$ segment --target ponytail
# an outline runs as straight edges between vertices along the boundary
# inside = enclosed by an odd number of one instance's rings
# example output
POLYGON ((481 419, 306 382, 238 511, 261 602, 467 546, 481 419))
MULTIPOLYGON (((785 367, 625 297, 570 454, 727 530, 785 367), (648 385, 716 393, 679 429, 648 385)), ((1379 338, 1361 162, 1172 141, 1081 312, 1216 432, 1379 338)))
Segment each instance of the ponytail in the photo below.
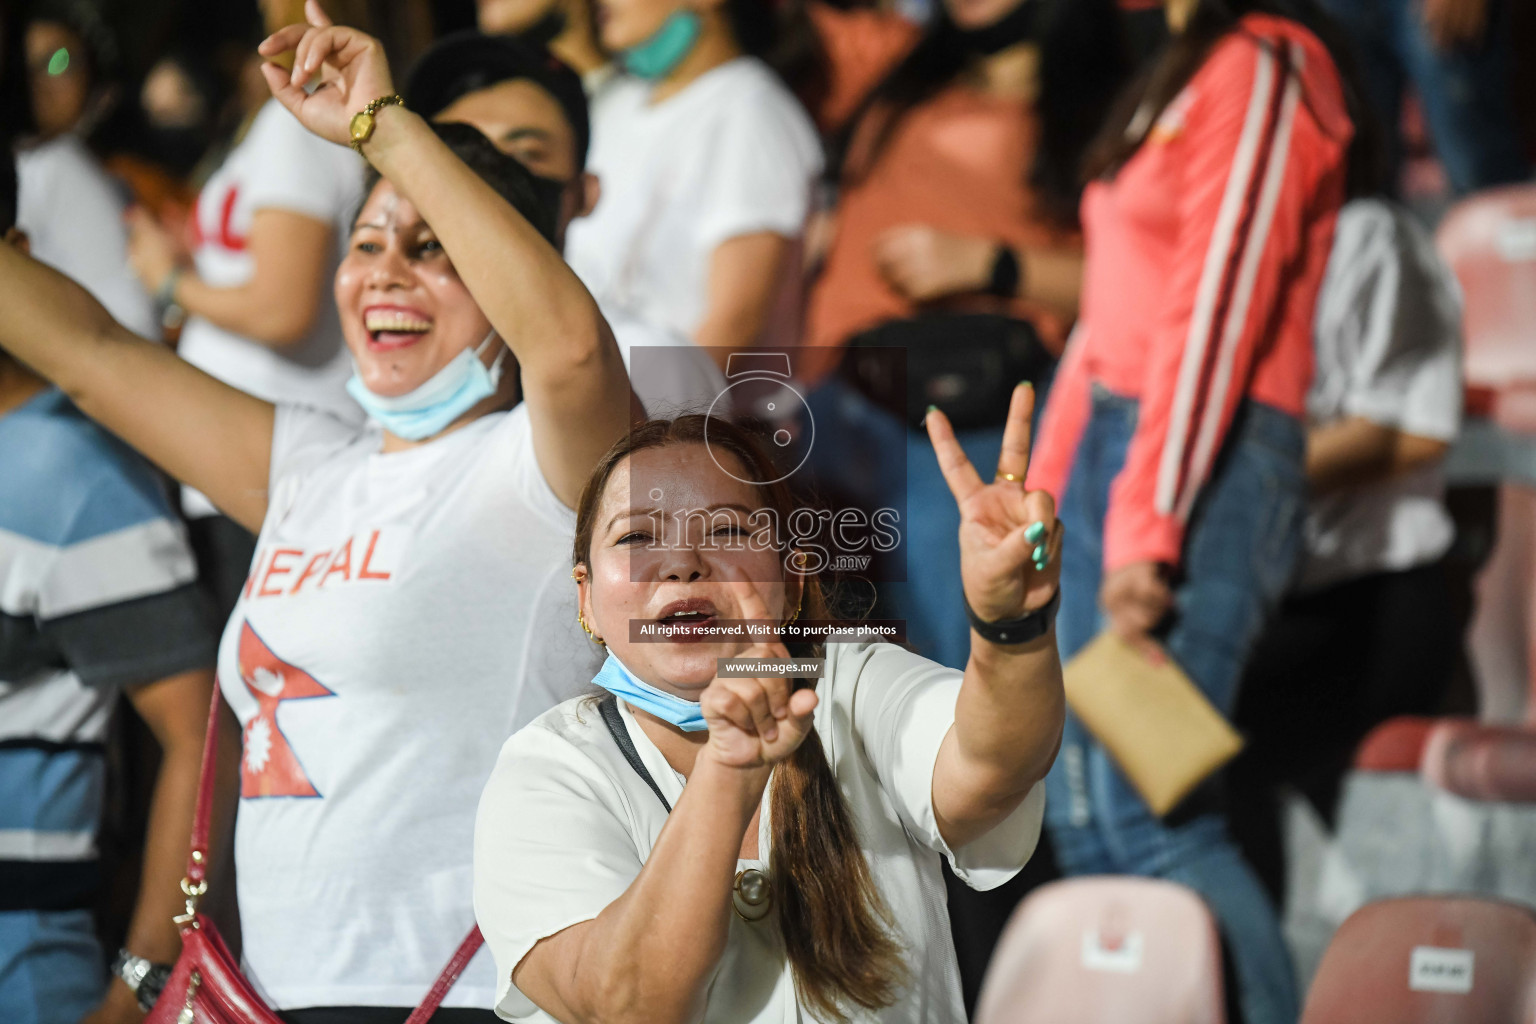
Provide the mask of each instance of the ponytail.
POLYGON ((772 781, 773 832, 770 871, 779 926, 800 999, 820 1020, 847 1021, 849 1003, 871 1011, 894 1003, 906 978, 901 948, 895 938, 892 919, 875 886, 858 835, 814 728, 791 757, 777 766, 772 781))

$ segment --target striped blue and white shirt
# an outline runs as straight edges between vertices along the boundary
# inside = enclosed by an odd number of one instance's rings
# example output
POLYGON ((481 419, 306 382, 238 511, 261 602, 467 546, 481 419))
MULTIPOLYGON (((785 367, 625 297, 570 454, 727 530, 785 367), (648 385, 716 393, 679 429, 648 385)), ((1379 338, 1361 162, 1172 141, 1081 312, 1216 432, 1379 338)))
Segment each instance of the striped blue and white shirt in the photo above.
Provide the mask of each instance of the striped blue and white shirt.
POLYGON ((170 508, 161 481, 143 460, 83 416, 59 391, 48 390, 0 418, 0 910, 63 909, 89 905, 98 875, 96 842, 104 788, 103 742, 118 690, 214 663, 217 626, 196 584, 196 572, 183 525, 170 508))

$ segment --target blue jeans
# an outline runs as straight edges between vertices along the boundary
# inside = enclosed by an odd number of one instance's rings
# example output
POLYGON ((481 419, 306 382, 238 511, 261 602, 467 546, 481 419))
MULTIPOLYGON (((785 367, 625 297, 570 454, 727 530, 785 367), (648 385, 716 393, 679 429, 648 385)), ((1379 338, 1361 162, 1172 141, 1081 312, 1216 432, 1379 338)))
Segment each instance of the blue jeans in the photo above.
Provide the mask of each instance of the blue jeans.
MULTIPOLYGON (((1163 819, 1154 815, 1102 747, 1069 712, 1061 751, 1048 777, 1046 818, 1059 864, 1067 874, 1127 873, 1166 878, 1195 888, 1213 910, 1231 951, 1246 1024, 1295 1024, 1299 1009, 1293 971, 1274 910, 1261 884, 1228 835, 1213 783, 1209 783, 1163 819)), ((1187 531, 1171 629, 1161 638, 1169 653, 1220 711, 1230 718, 1246 658, 1269 614, 1277 607, 1301 550, 1305 496, 1303 428, 1294 417, 1250 401, 1241 408, 1212 474, 1196 504, 1187 531)), ((1064 661, 1086 645, 1105 626, 1098 604, 1103 562, 1103 529, 1111 484, 1123 466, 1137 420, 1137 403, 1095 387, 1091 416, 1078 448, 1058 515, 1065 526, 1057 639, 1064 661)))
MULTIPOLYGON (((887 588, 893 615, 906 620, 908 640, 925 657, 949 667, 964 670, 970 656, 970 626, 965 611, 958 541, 960 518, 958 506, 941 473, 933 447, 925 432, 906 431, 907 503, 909 526, 907 535, 908 583, 887 588)), ((956 431, 957 440, 984 480, 991 480, 1001 450, 1002 426, 956 431)))
POLYGON ((107 980, 103 957, 96 937, 92 912, 84 910, 40 911, 25 910, 0 912, 0 1020, 8 1024, 76 1024, 82 1016, 95 1007, 105 993, 107 980))
POLYGON ((1483 40, 1473 46, 1441 52, 1426 34, 1421 14, 1422 0, 1323 0, 1323 5, 1350 38, 1366 97, 1385 133, 1394 186, 1402 155, 1398 129, 1405 86, 1411 84, 1420 97, 1435 147, 1456 193, 1463 194, 1490 186, 1526 180, 1533 170, 1522 149, 1511 102, 1508 6, 1501 0, 1490 0, 1483 40))

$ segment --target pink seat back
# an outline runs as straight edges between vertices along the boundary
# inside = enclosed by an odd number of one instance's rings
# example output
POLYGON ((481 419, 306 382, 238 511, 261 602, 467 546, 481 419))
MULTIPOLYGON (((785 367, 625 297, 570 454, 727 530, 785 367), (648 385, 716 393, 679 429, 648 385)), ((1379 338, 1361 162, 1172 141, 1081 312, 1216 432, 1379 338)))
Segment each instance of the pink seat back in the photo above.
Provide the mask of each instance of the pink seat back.
POLYGON ((1326 950, 1307 998, 1301 1024, 1533 1024, 1536 1020, 1536 913, 1518 904, 1459 897, 1412 897, 1368 903, 1345 921, 1326 950))
POLYGON ((1536 185, 1519 185, 1483 191, 1456 204, 1443 220, 1436 234, 1437 248, 1460 282, 1464 299, 1464 331, 1466 346, 1466 378, 1469 384, 1503 388, 1536 381, 1536 185))
POLYGON ((1426 780, 1439 788, 1466 798, 1476 800, 1531 803, 1536 801, 1536 729, 1490 726, 1464 721, 1448 720, 1437 725, 1427 739, 1421 769, 1426 780))
POLYGON ((1426 739, 1441 719, 1416 716, 1401 716, 1387 720, 1370 731, 1355 752, 1354 767, 1358 771, 1379 772, 1418 772, 1426 739))
POLYGON ((1055 882, 1034 892, 1014 911, 989 965, 974 1019, 975 1024, 1225 1024, 1220 949, 1214 919, 1198 895, 1188 888, 1166 881, 1120 876, 1100 876, 1055 882))

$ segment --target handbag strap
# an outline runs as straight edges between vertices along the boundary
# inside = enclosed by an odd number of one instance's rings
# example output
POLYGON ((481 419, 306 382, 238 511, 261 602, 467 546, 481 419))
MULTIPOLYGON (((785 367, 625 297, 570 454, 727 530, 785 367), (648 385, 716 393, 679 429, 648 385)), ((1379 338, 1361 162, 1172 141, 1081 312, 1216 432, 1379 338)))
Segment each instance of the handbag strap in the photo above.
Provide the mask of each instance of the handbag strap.
MULTIPOLYGON (((186 922, 178 917, 177 922, 189 924, 195 922, 197 901, 207 890, 208 849, 217 764, 219 712, 222 704, 221 688, 215 680, 205 740, 187 869, 182 888, 188 899, 186 922)), ((421 1003, 406 1020, 405 1024, 425 1024, 434 1014, 484 941, 477 923, 470 930, 444 967, 421 1003)))
MULTIPOLYGON (((208 865, 208 848, 217 762, 219 711, 222 701, 219 683, 215 680, 206 730, 198 790, 193 820, 189 855, 183 887, 190 900, 205 891, 208 865)), ((189 912, 195 909, 194 904, 188 908, 189 912)))
POLYGON ((425 1024, 433 1015, 484 941, 479 927, 475 924, 448 962, 421 1003, 406 1019, 405 1024, 425 1024))
POLYGON ((617 706, 617 698, 611 694, 606 694, 599 702, 599 710, 604 722, 626 760, 633 769, 655 794, 669 814, 673 810, 655 780, 645 766, 624 722, 617 706))

